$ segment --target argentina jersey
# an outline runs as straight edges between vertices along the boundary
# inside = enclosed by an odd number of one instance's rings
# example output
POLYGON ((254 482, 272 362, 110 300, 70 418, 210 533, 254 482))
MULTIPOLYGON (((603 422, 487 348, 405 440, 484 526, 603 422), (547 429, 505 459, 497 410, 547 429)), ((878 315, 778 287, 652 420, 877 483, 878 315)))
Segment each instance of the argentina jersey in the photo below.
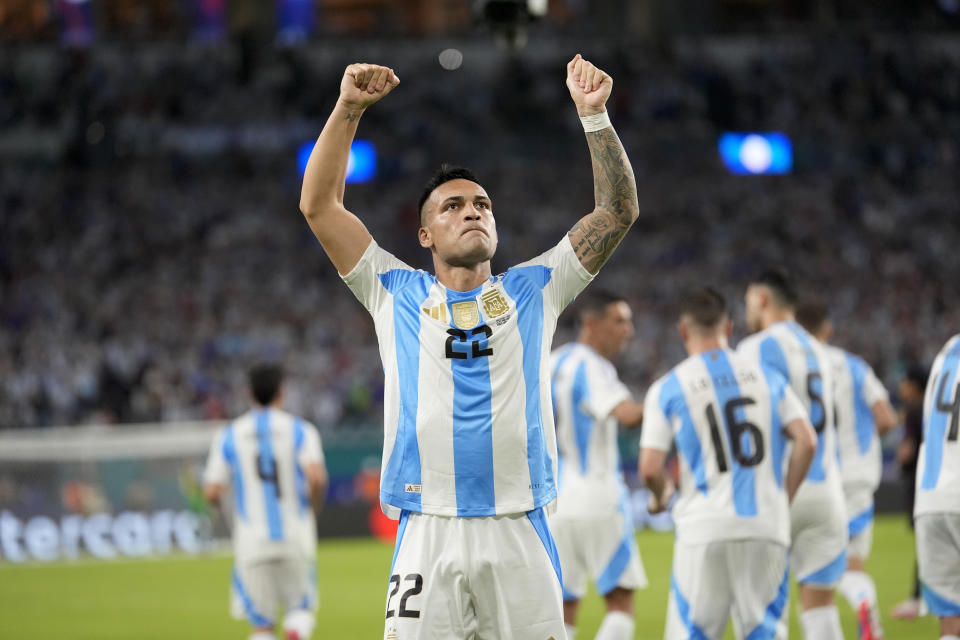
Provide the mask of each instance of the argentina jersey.
POLYGON ((769 539, 787 546, 790 542, 788 500, 784 484, 786 438, 782 430, 785 425, 806 415, 801 403, 780 373, 748 360, 728 349, 718 349, 690 356, 648 389, 644 407, 644 422, 641 438, 641 447, 668 451, 675 443, 681 470, 678 500, 673 511, 679 541, 695 544, 734 539, 769 539))
POLYGON ((931 370, 924 400, 923 425, 923 440, 919 452, 916 482, 916 495, 914 515, 942 512, 960 513, 960 333, 951 338, 937 356, 931 370))
POLYGON ((396 518, 401 510, 447 516, 489 516, 524 512, 550 504, 556 497, 556 438, 551 408, 549 356, 558 314, 592 279, 574 253, 566 235, 555 247, 466 293, 448 289, 429 273, 409 267, 371 241, 357 266, 343 279, 374 319, 384 371, 384 444, 381 477, 381 504, 387 514, 396 518))
POLYGON ((862 358, 830 345, 823 346, 832 369, 834 384, 835 414, 841 475, 845 491, 862 488, 872 492, 879 486, 881 471, 881 450, 873 410, 875 403, 889 400, 887 392, 871 368, 862 358))
POLYGON ((818 443, 814 458, 805 480, 815 484, 828 483, 840 488, 840 480, 838 471, 835 427, 832 370, 822 345, 797 322, 778 322, 765 330, 744 338, 736 350, 751 361, 773 369, 785 377, 802 403, 817 434, 818 443))
POLYGON ((559 459, 559 485, 560 499, 558 510, 568 514, 587 515, 593 513, 617 510, 623 483, 617 438, 619 422, 609 414, 621 402, 630 398, 630 392, 619 379, 613 365, 588 345, 573 341, 553 353, 551 380, 559 459))
POLYGON ((245 561, 298 554, 308 557, 315 555, 316 536, 314 515, 310 504, 304 468, 311 463, 324 464, 319 434, 313 425, 292 414, 273 408, 257 408, 243 415, 221 429, 213 441, 204 474, 204 482, 231 487, 233 495, 233 531, 234 551, 237 559, 245 561))

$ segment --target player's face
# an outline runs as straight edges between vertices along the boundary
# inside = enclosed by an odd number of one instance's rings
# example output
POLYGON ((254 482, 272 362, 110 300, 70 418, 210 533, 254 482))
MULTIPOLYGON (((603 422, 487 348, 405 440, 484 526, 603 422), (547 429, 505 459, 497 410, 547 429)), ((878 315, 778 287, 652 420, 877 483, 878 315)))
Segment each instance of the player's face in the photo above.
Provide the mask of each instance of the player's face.
POLYGON ((750 332, 754 333, 763 329, 762 322, 762 314, 767 298, 762 288, 755 285, 750 285, 747 290, 745 297, 746 315, 746 323, 750 332))
POLYGON ((613 356, 622 352, 630 338, 635 334, 632 322, 632 312, 628 304, 622 301, 612 303, 606 307, 606 312, 600 319, 598 323, 598 335, 603 336, 606 349, 606 355, 613 356))
POLYGON ((443 262, 452 266, 472 266, 491 259, 497 247, 498 239, 490 199, 484 189, 476 183, 462 178, 443 183, 432 192, 425 205, 424 224, 419 233, 420 244, 435 251, 443 262))

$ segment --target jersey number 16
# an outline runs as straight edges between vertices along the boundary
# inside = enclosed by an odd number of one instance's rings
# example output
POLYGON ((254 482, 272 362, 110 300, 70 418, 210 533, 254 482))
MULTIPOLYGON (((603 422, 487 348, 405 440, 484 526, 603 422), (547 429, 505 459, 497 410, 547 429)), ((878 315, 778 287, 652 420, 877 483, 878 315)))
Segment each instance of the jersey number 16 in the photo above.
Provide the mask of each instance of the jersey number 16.
MULTIPOLYGON (((754 399, 743 397, 736 397, 727 401, 724 406, 724 419, 729 435, 732 456, 742 467, 752 467, 758 465, 763 459, 765 453, 762 432, 756 425, 745 420, 740 420, 737 414, 738 409, 755 404, 754 399), (749 437, 750 443, 745 449, 744 437, 749 437)), ((706 408, 706 415, 710 428, 712 442, 716 453, 718 470, 722 473, 728 471, 728 463, 724 452, 723 439, 718 422, 715 409, 713 404, 708 404, 706 408)))

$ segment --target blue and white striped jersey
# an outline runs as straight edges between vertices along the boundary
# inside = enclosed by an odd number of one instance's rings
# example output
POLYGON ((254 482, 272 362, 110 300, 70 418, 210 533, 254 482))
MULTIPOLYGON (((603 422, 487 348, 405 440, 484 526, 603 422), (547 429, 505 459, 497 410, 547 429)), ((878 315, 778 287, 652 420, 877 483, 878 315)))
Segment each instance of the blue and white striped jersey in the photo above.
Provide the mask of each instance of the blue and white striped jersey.
POLYGON ((616 512, 624 484, 617 440, 619 422, 609 414, 619 403, 630 398, 630 392, 619 379, 613 364, 589 346, 578 342, 572 342, 554 351, 552 358, 552 392, 557 434, 559 461, 559 490, 558 511, 568 515, 585 517, 598 514, 616 512))
POLYGON ((795 393, 801 400, 818 437, 818 444, 813 461, 807 474, 806 481, 815 484, 827 483, 839 492, 841 485, 837 460, 833 371, 823 345, 800 325, 793 321, 777 323, 762 331, 745 338, 738 344, 737 351, 752 361, 773 369, 786 377, 795 393))
POLYGON ((783 432, 785 424, 807 416, 802 405, 783 376, 728 349, 718 349, 690 356, 650 387, 645 400, 641 447, 669 451, 672 444, 676 445, 681 471, 678 500, 673 510, 678 539, 694 544, 733 539, 770 539, 786 545, 790 543, 790 517, 784 481, 787 439, 783 432))
POLYGON ((888 400, 888 393, 871 368, 862 358, 831 345, 823 345, 832 369, 834 384, 835 414, 842 481, 846 492, 861 488, 873 491, 879 486, 881 475, 881 449, 872 408, 876 403, 888 400))
POLYGON ((468 517, 520 513, 550 504, 556 497, 556 440, 551 407, 549 368, 550 346, 560 311, 593 279, 578 260, 566 235, 555 247, 468 292, 449 290, 430 273, 409 267, 372 241, 354 270, 342 278, 373 317, 385 374, 384 409, 384 451, 381 474, 381 505, 389 516, 398 517, 400 509, 437 515, 468 517))
POLYGON ((236 559, 244 561, 289 556, 313 557, 316 549, 315 517, 310 504, 304 469, 308 464, 317 463, 324 466, 324 459, 319 434, 314 426, 298 417, 278 409, 262 408, 250 411, 219 430, 213 441, 204 473, 204 482, 231 487, 234 497, 233 520, 233 542, 236 559))
POLYGON ((960 362, 960 334, 952 337, 944 346, 934 361, 928 380, 924 403, 923 424, 923 440, 919 453, 916 481, 916 494, 914 515, 942 512, 960 513, 960 362))

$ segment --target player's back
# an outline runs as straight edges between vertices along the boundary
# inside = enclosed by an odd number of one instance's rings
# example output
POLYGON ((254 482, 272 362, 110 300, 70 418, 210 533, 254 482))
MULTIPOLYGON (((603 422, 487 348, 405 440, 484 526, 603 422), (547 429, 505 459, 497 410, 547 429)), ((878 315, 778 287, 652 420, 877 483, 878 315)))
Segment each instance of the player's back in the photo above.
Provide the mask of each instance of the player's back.
POLYGON ((286 556, 297 553, 313 556, 316 544, 315 520, 309 501, 307 482, 301 461, 303 448, 311 446, 310 440, 316 438, 314 427, 296 416, 275 408, 254 409, 239 417, 223 429, 219 441, 223 456, 230 471, 234 497, 234 548, 236 556, 246 559, 286 556))
POLYGON ((938 354, 931 369, 924 402, 923 441, 920 448, 916 480, 917 488, 914 514, 918 516, 930 513, 945 512, 960 513, 960 334, 952 337, 938 354))
POLYGON ((837 449, 835 427, 832 368, 824 347, 799 324, 791 321, 777 323, 742 340, 738 346, 737 351, 752 361, 771 368, 786 377, 795 394, 799 397, 817 434, 818 445, 804 484, 829 484, 839 493, 841 486, 837 461, 837 449))
POLYGON ((623 482, 617 441, 618 421, 610 415, 615 406, 630 397, 629 391, 619 379, 613 365, 588 345, 574 341, 553 352, 551 383, 559 460, 559 494, 558 510, 585 514, 616 510, 623 482))
MULTIPOLYGON (((678 538, 690 543, 737 539, 768 539, 789 545, 788 501, 784 486, 784 456, 786 440, 783 434, 782 403, 787 393, 787 381, 776 372, 749 361, 730 350, 712 350, 689 357, 651 387, 646 400, 643 445, 665 450, 670 444, 663 438, 671 433, 679 454, 681 473, 678 502, 672 511, 677 524, 678 538)), ((798 418, 804 415, 798 401, 791 393, 790 401, 798 418)))
POLYGON ((823 345, 831 367, 834 386, 835 416, 841 475, 845 491, 860 488, 875 490, 880 481, 881 467, 881 449, 872 407, 876 402, 887 399, 887 393, 869 365, 861 358, 833 345, 823 345))

